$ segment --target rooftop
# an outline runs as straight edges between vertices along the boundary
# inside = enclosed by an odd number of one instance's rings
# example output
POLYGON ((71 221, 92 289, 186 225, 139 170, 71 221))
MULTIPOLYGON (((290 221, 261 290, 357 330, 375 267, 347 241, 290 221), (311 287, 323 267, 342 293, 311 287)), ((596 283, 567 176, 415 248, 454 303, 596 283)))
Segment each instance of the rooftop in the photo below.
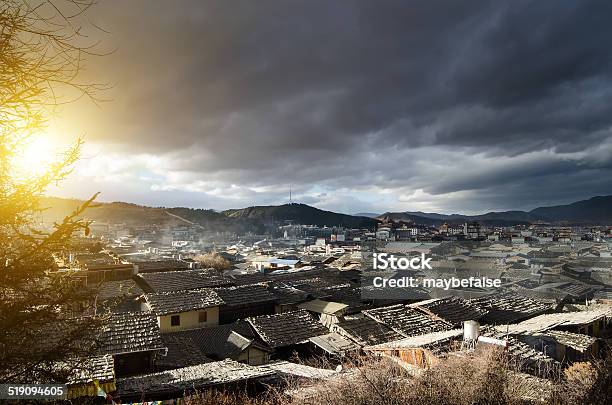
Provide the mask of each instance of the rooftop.
POLYGON ((499 326, 497 330, 504 331, 508 331, 509 333, 516 334, 547 331, 562 326, 582 325, 591 323, 606 316, 612 316, 612 306, 607 305, 603 305, 582 311, 574 312, 566 312, 541 315, 524 321, 517 324, 504 326, 499 326))
POLYGON ((128 280, 114 281, 104 281, 97 289, 97 296, 99 300, 104 301, 111 299, 125 297, 135 297, 144 293, 144 292, 133 280, 129 279, 128 280))
POLYGON ((397 332, 406 337, 439 331, 451 329, 451 325, 443 320, 437 319, 407 305, 399 304, 363 311, 363 313, 375 320, 389 326, 397 332))
POLYGON ((169 292, 185 290, 191 290, 205 288, 227 286, 233 285, 233 280, 227 277, 222 276, 208 270, 184 270, 180 271, 172 271, 145 273, 139 275, 151 288, 155 292, 169 292))
POLYGON ((549 338, 565 346, 570 347, 580 352, 583 352, 587 350, 597 342, 597 338, 582 334, 578 334, 570 332, 564 331, 549 330, 549 331, 534 334, 534 336, 541 336, 545 338, 549 338))
POLYGON ((349 306, 342 303, 328 301, 324 301, 319 299, 314 299, 316 300, 308 301, 298 305, 299 309, 304 309, 310 312, 313 312, 321 314, 337 314, 341 312, 349 306))
POLYGON ((93 380, 97 380, 102 383, 106 382, 113 381, 115 377, 114 370, 114 363, 113 356, 107 353, 106 355, 94 356, 85 360, 82 365, 74 369, 68 381, 68 385, 86 384, 92 382, 93 380))
POLYGON ((323 369, 287 361, 279 361, 260 366, 260 368, 272 370, 281 375, 314 379, 326 379, 338 373, 334 370, 323 369))
POLYGON ((258 284, 253 284, 222 288, 216 288, 215 291, 220 297, 224 301, 225 305, 232 306, 247 305, 252 303, 277 301, 277 299, 275 295, 269 291, 267 283, 256 283, 258 284))
POLYGON ((543 364, 558 365, 557 361, 545 354, 532 348, 528 345, 518 340, 512 336, 508 336, 505 332, 492 327, 485 327, 480 330, 481 336, 507 341, 507 353, 511 356, 520 361, 520 364, 530 367, 539 366, 543 364))
POLYGON ((364 350, 382 350, 397 349, 418 348, 441 343, 456 338, 460 337, 464 334, 462 329, 452 329, 450 330, 435 332, 410 337, 402 339, 367 347, 364 350))
POLYGON ((553 310, 556 304, 550 301, 532 299, 520 294, 512 293, 506 293, 502 294, 495 294, 471 300, 469 301, 476 306, 487 310, 488 312, 482 316, 483 322, 493 324, 505 324, 519 321, 553 310))
POLYGON ((178 342, 183 342, 187 345, 191 345, 197 349, 197 351, 210 358, 220 360, 227 358, 233 358, 239 354, 254 341, 254 332, 246 321, 240 321, 230 324, 221 325, 214 327, 194 329, 165 334, 163 338, 165 342, 167 336, 178 342))
POLYGON ((156 366, 162 369, 172 369, 192 366, 205 363, 212 362, 213 360, 206 356, 200 349, 197 343, 188 336, 181 335, 178 333, 167 333, 162 335, 162 339, 165 345, 168 349, 166 356, 162 356, 157 359, 156 366))
POLYGON ((141 312, 126 313, 113 314, 103 329, 100 338, 102 345, 101 350, 101 354, 116 354, 166 349, 161 339, 160 330, 156 319, 151 313, 141 312))
POLYGON ((225 303, 213 289, 200 289, 194 290, 148 294, 145 295, 145 300, 150 307, 152 312, 159 316, 184 312, 218 306, 225 303))
POLYGON ((273 348, 283 347, 308 342, 309 338, 329 333, 329 330, 320 323, 310 314, 304 310, 300 310, 271 315, 266 315, 249 318, 247 320, 264 342, 273 348))
POLYGON ((342 335, 346 335, 361 346, 369 345, 373 345, 390 341, 401 339, 403 336, 384 324, 379 323, 366 316, 361 316, 359 317, 343 318, 339 320, 340 321, 331 328, 334 330, 341 330, 342 335))
POLYGON ((276 375, 275 371, 268 369, 246 365, 232 360, 223 360, 161 372, 126 378, 118 379, 116 383, 118 392, 122 399, 126 397, 141 397, 144 391, 150 397, 164 395, 183 395, 186 390, 202 388, 217 385, 270 377, 276 375))
POLYGON ((185 261, 173 259, 167 259, 163 260, 150 260, 134 261, 134 264, 138 266, 138 273, 158 272, 162 271, 183 270, 189 269, 189 263, 185 261))
POLYGON ((435 299, 426 301, 419 303, 419 302, 409 305, 412 307, 418 308, 430 313, 456 326, 462 325, 463 321, 470 320, 478 320, 484 316, 489 311, 472 304, 468 301, 457 297, 447 297, 449 298, 435 299))
POLYGON ((348 353, 358 351, 360 347, 349 339, 344 337, 337 333, 332 332, 325 335, 316 336, 309 339, 311 343, 312 343, 331 355, 343 356, 348 353))

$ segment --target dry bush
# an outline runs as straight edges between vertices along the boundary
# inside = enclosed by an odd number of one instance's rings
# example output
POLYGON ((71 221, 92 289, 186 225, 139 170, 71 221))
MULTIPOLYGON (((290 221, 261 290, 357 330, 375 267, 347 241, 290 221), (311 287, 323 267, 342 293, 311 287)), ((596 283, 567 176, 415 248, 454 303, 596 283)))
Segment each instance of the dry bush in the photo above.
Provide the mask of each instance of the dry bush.
POLYGON ((559 383, 554 391, 551 399, 551 403, 562 405, 568 404, 599 404, 612 403, 612 353, 608 352, 607 356, 603 360, 587 362, 576 363, 566 369, 564 373, 564 380, 559 383))
POLYGON ((196 256, 194 260, 199 263, 202 268, 212 268, 219 271, 226 270, 232 268, 230 262, 217 253, 208 253, 196 256))
POLYGON ((184 398, 184 405, 239 405, 237 404, 245 405, 270 405, 271 403, 266 395, 258 396, 259 397, 250 396, 245 392, 235 392, 211 390, 207 390, 203 391, 199 391, 184 398))
POLYGON ((399 404, 398 399, 408 394, 408 387, 407 382, 410 376, 404 369, 385 359, 367 359, 362 358, 354 360, 346 366, 345 373, 339 377, 330 379, 313 385, 306 385, 290 382, 287 392, 296 392, 296 396, 290 397, 280 395, 278 403, 289 404, 357 404, 370 405, 399 404))
POLYGON ((410 384, 410 403, 421 404, 508 404, 519 403, 521 399, 513 397, 510 393, 514 391, 514 387, 510 385, 516 382, 509 378, 508 362, 502 351, 491 349, 479 352, 476 356, 450 356, 435 367, 416 377, 410 384))
MULTIPOLYGON (((601 404, 610 403, 612 383, 610 369, 610 357, 605 361, 575 364, 567 369, 561 381, 545 380, 521 373, 514 362, 508 360, 504 352, 491 348, 470 354, 452 354, 428 370, 403 368, 395 361, 384 357, 376 358, 363 356, 350 359, 343 365, 344 371, 332 378, 316 382, 292 379, 285 380, 283 385, 255 397, 241 393, 205 392, 190 398, 187 404, 200 405, 216 404, 229 405, 245 404, 250 405, 334 405, 338 404, 361 405, 454 405, 492 404, 507 405, 534 403, 562 405, 568 404, 601 404)), ((332 366, 324 359, 319 359, 319 365, 332 366)))
POLYGON ((504 354, 496 350, 486 350, 475 355, 465 356, 450 356, 429 370, 406 370, 393 361, 384 358, 374 359, 365 357, 349 365, 344 376, 306 387, 292 387, 297 394, 284 398, 281 402, 288 404, 350 404, 377 405, 474 404, 522 404, 526 402, 520 396, 522 380, 514 377, 504 354))

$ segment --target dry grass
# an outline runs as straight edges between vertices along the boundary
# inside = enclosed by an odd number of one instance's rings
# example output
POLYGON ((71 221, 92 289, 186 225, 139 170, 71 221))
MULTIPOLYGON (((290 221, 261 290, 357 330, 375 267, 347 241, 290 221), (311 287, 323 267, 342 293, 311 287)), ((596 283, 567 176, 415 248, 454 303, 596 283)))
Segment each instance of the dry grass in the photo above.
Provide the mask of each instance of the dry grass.
POLYGON ((338 404, 361 405, 437 405, 456 404, 460 405, 487 404, 509 405, 532 403, 563 405, 568 404, 599 404, 610 403, 612 382, 611 378, 610 359, 598 362, 578 363, 568 368, 562 376, 558 376, 555 382, 521 374, 514 363, 510 363, 503 352, 491 349, 468 355, 451 355, 430 370, 405 369, 387 358, 370 358, 364 357, 352 359, 345 364, 343 373, 334 378, 314 383, 287 380, 282 388, 276 388, 258 396, 249 396, 243 393, 204 392, 190 398, 187 403, 193 405, 221 404, 226 405, 242 404, 253 405, 334 405, 338 404))
POLYGON ((184 405, 264 405, 270 405, 274 402, 267 395, 257 396, 249 395, 245 392, 234 392, 211 390, 201 391, 189 396, 185 397, 184 405))
POLYGON ((588 404, 597 405, 601 404, 612 403, 612 352, 609 352, 604 360, 597 361, 576 363, 569 367, 564 372, 564 379, 556 386, 551 399, 551 403, 562 405, 579 404, 588 404))
POLYGON ((506 366, 505 359, 496 351, 487 351, 478 356, 462 357, 453 356, 442 362, 438 366, 426 371, 417 371, 407 370, 384 358, 376 359, 364 359, 349 366, 345 377, 335 379, 300 390, 301 387, 293 387, 296 394, 287 398, 283 402, 290 404, 354 404, 373 405, 434 404, 438 405, 449 404, 506 404, 521 403, 520 399, 515 402, 511 393, 516 389, 511 385, 517 381, 509 377, 509 371, 506 366))

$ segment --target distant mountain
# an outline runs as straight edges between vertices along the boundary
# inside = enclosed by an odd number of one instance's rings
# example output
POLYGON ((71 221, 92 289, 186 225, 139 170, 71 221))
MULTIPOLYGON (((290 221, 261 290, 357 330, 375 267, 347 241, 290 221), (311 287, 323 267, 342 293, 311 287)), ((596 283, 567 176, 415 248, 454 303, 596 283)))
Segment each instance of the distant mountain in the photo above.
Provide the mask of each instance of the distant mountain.
MULTIPOLYGON (((275 224, 290 221, 297 224, 328 226, 341 226, 351 228, 374 228, 378 221, 374 219, 360 216, 354 216, 322 210, 303 204, 288 204, 277 206, 257 206, 220 212, 212 210, 177 207, 172 208, 160 207, 150 207, 121 202, 95 203, 95 207, 86 210, 83 216, 89 220, 112 223, 124 223, 130 226, 136 226, 144 224, 155 224, 163 226, 187 224, 196 224, 213 231, 225 231, 241 233, 246 232, 253 232, 260 233, 275 227, 275 224)), ((72 199, 65 199, 50 197, 44 197, 41 204, 45 208, 40 215, 40 220, 48 223, 61 221, 64 217, 76 209, 83 201, 72 199)))
MULTIPOLYGON (((101 203, 94 202, 93 207, 86 210, 83 216, 90 220, 102 222, 134 224, 151 223, 183 222, 192 221, 196 223, 222 221, 226 219, 224 215, 213 210, 197 209, 178 207, 173 208, 157 207, 150 207, 121 202, 101 203), (175 214, 175 218, 167 214, 175 214)), ((80 200, 45 197, 42 201, 42 205, 45 209, 41 214, 41 219, 46 222, 60 221, 84 202, 80 200)))
POLYGON ((488 225, 502 226, 516 224, 526 224, 539 221, 555 223, 588 224, 612 224, 612 195, 610 196, 600 196, 566 205, 536 208, 530 211, 511 211, 493 212, 477 215, 443 214, 418 212, 389 212, 376 217, 381 220, 401 220, 426 225, 438 225, 444 223, 458 223, 468 221, 476 221, 488 225))
MULTIPOLYGON (((476 221, 489 226, 507 226, 532 223, 538 221, 568 224, 595 224, 608 225, 612 224, 612 196, 600 196, 566 205, 542 207, 529 211, 513 211, 493 212, 477 215, 443 214, 418 212, 389 212, 373 218, 364 215, 349 215, 323 210, 303 204, 287 204, 276 206, 256 206, 219 212, 206 209, 151 207, 121 202, 99 203, 97 207, 88 209, 84 215, 87 219, 99 222, 124 223, 130 226, 138 226, 144 224, 157 224, 161 226, 176 225, 188 223, 196 224, 212 231, 224 231, 240 233, 249 232, 261 233, 275 228, 276 224, 290 222, 297 224, 328 226, 341 226, 351 228, 374 228, 379 220, 403 221, 431 226, 436 226, 445 222, 455 224, 471 221, 476 221)), ((46 208, 39 216, 42 222, 59 222, 83 202, 78 200, 46 197, 42 201, 42 206, 46 208)))
POLYGON ((327 211, 303 204, 298 204, 294 203, 277 206, 256 206, 239 209, 232 209, 221 212, 229 218, 245 218, 262 220, 285 221, 291 221, 297 224, 325 226, 341 226, 351 228, 374 228, 378 222, 374 219, 363 216, 355 216, 327 211))
POLYGON ((419 211, 409 212, 411 211, 407 211, 404 213, 413 216, 421 217, 425 218, 436 219, 444 220, 450 218, 457 215, 458 214, 450 214, 452 215, 445 214, 431 213, 427 213, 419 211))
POLYGON ((367 213, 356 213, 352 215, 355 216, 362 217, 375 218, 377 217, 381 214, 375 213, 371 213, 365 212, 367 213))
POLYGON ((537 208, 529 212, 533 218, 541 218, 545 220, 558 221, 563 221, 579 223, 612 224, 612 195, 607 196, 599 196, 565 205, 537 208))

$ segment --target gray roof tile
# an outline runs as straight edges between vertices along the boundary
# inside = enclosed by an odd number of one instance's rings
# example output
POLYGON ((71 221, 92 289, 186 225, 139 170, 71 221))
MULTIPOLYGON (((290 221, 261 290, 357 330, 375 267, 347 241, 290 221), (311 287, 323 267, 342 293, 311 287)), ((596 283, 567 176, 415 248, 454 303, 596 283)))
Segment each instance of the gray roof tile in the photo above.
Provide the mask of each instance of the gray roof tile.
POLYGON ((100 350, 101 354, 115 354, 145 351, 158 350, 164 349, 165 347, 161 339, 160 330, 156 319, 151 313, 141 312, 113 314, 103 329, 99 339, 102 345, 100 350))
POLYGON ((266 315, 249 318, 247 320, 266 344, 273 348, 283 347, 307 342, 309 338, 329 333, 329 330, 305 310, 300 310, 271 315, 266 315))
POLYGON ((451 324, 439 319, 436 319, 418 310, 402 304, 394 305, 363 311, 363 313, 375 320, 389 326, 397 332, 407 337, 422 334, 451 329, 451 324))
POLYGON ((159 316, 179 313, 218 306, 224 304, 224 302, 213 289, 200 289, 194 290, 171 292, 148 294, 145 295, 145 300, 150 307, 152 312, 159 316))
POLYGON ((231 278, 223 276, 209 270, 184 270, 182 271, 174 271, 147 273, 139 275, 151 288, 155 292, 168 292, 226 286, 230 286, 235 283, 231 278))

